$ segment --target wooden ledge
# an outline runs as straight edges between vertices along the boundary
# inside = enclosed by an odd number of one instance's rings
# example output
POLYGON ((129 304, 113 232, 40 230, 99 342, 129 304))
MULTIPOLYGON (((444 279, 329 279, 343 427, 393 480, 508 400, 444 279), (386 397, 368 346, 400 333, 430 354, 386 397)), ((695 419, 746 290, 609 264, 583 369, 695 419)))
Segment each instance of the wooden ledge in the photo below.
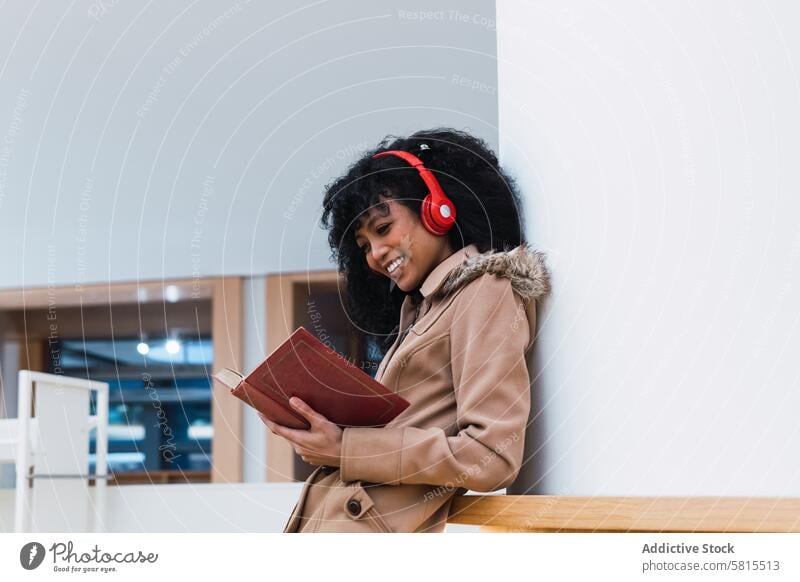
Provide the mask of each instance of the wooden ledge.
POLYGON ((498 495, 468 495, 456 497, 452 503, 448 523, 481 526, 482 531, 597 532, 800 532, 800 498, 758 497, 586 497, 527 495, 520 496, 498 495))

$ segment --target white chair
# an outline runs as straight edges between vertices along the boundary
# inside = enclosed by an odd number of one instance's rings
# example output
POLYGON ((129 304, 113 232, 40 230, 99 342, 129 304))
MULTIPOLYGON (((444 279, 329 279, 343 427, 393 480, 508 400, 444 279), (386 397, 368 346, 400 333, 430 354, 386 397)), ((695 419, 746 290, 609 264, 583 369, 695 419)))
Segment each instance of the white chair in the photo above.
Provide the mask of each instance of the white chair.
POLYGON ((54 532, 104 531, 107 481, 108 421, 109 386, 105 383, 23 370, 18 374, 18 418, 0 420, 0 462, 14 462, 16 466, 15 513, 15 532, 48 531, 54 532), (90 432, 96 428, 96 466, 94 475, 88 475, 90 432), (96 391, 96 416, 88 416, 90 393, 96 391), (95 478, 95 494, 92 500, 88 485, 89 478, 95 478), (35 412, 32 417, 34 384, 36 388, 35 412))

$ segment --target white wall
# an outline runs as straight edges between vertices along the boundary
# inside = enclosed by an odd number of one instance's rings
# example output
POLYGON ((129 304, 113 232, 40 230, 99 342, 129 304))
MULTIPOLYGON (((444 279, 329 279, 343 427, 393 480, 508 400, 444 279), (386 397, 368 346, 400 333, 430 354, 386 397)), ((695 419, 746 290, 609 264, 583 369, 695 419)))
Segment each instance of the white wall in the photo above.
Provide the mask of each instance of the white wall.
POLYGON ((540 315, 537 380, 534 386, 535 421, 528 435, 529 460, 515 491, 570 495, 800 495, 800 429, 798 290, 800 283, 800 173, 800 70, 800 5, 790 0, 644 3, 633 0, 606 2, 498 2, 499 109, 502 162, 517 174, 528 196, 529 234, 536 245, 549 253, 555 292, 540 315))
POLYGON ((394 1, 309 3, 188 0, 167 3, 105 2, 38 4, 15 0, 4 3, 0 20, 0 246, 9 255, 0 270, 0 288, 233 274, 244 275, 331 267, 325 233, 316 226, 323 185, 387 133, 401 134, 437 124, 468 128, 497 145, 496 56, 493 0, 443 1, 430 14, 394 1))

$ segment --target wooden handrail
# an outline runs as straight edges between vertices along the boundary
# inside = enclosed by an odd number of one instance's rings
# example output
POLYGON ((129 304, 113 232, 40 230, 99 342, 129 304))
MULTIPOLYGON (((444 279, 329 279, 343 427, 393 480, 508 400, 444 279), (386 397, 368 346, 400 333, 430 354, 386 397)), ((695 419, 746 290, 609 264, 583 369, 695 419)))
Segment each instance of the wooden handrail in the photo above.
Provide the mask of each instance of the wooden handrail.
POLYGON ((452 503, 448 523, 481 526, 482 531, 596 532, 800 532, 800 497, 633 497, 591 496, 584 497, 537 495, 512 496, 508 495, 468 495, 456 497, 452 503))

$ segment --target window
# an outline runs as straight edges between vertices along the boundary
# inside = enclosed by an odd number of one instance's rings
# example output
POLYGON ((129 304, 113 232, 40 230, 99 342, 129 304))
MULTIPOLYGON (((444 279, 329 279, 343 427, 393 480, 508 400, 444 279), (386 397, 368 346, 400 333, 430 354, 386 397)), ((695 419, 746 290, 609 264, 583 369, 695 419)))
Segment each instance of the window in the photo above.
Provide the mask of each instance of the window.
MULTIPOLYGON (((66 339, 50 344, 50 373, 55 363, 59 364, 63 374, 109 383, 109 470, 113 473, 171 471, 210 471, 213 430, 211 420, 211 366, 213 359, 211 338, 205 337, 187 339, 160 337, 142 341, 138 338, 110 339, 66 339)), ((90 472, 94 471, 94 441, 90 449, 90 472)), ((93 398, 91 414, 95 413, 93 398)))

